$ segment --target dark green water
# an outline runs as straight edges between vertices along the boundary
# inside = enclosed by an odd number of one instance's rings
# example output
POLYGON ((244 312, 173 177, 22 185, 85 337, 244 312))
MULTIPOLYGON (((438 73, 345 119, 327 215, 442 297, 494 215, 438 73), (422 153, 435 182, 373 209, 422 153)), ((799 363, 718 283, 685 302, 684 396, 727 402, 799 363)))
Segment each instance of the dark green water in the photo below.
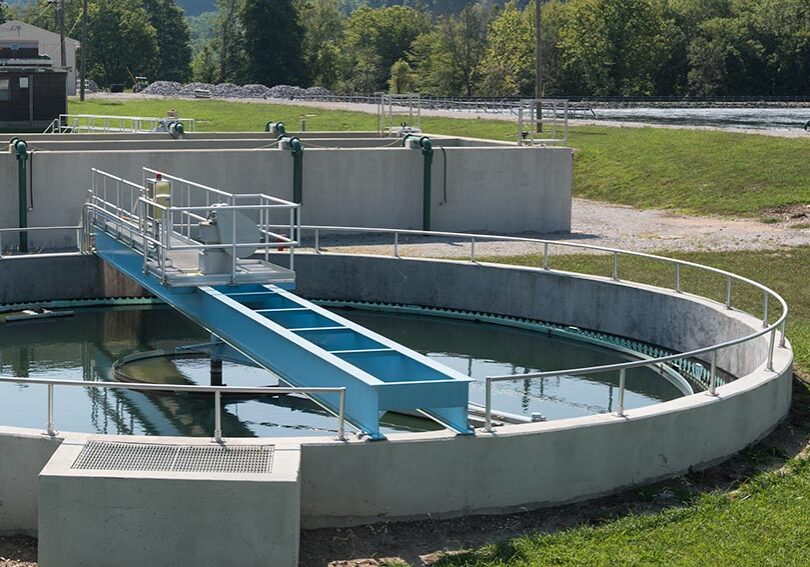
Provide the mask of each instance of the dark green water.
MULTIPOLYGON (((87 381, 112 380, 111 368, 114 361, 129 354, 151 350, 171 350, 178 346, 207 340, 206 332, 169 308, 128 308, 124 309, 85 309, 68 318, 0 324, 0 373, 5 376, 62 378, 87 381)), ((621 355, 605 349, 507 327, 437 318, 341 310, 342 315, 478 380, 471 385, 471 401, 484 402, 484 376, 609 364, 625 360, 621 355)), ((55 388, 55 422, 58 430, 113 434, 211 436, 213 429, 212 396, 154 394, 71 387, 55 388)), ((581 377, 567 376, 554 379, 497 383, 494 396, 494 408, 527 416, 538 411, 551 420, 616 410, 617 376, 581 377)), ((330 435, 336 431, 338 421, 304 398, 289 396, 252 399, 224 398, 223 429, 225 436, 255 436, 330 435)), ((46 421, 46 387, 0 383, 0 425, 43 428, 46 421)), ((208 359, 159 359, 143 360, 127 366, 127 373, 148 381, 207 385, 209 381, 208 359)), ((655 372, 640 368, 629 373, 625 408, 639 407, 680 397, 679 391, 655 372)), ((266 371, 225 363, 225 383, 234 386, 276 385, 276 378, 266 371)), ((385 432, 418 430, 431 427, 429 423, 408 417, 388 415, 383 428, 385 432)))

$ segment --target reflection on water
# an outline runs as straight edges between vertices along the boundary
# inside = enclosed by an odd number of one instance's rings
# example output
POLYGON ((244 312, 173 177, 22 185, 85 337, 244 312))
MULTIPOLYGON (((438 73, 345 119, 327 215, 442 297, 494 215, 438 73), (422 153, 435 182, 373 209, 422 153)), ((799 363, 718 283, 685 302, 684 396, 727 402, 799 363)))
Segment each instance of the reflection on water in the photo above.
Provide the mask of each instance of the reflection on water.
POLYGON ((679 125, 749 129, 801 129, 810 118, 810 108, 792 108, 600 108, 595 110, 598 120, 641 122, 655 124, 679 125))
MULTIPOLYGON (((113 361, 130 354, 151 350, 171 350, 178 346, 204 341, 208 337, 203 330, 167 307, 83 310, 74 317, 0 325, 0 374, 25 377, 64 378, 87 381, 110 380, 113 361)), ((471 386, 471 400, 483 403, 483 376, 613 363, 623 359, 613 352, 528 331, 444 319, 341 310, 341 314, 477 379, 471 386)), ((123 390, 110 391, 92 388, 56 388, 55 423, 60 430, 121 434, 211 436, 213 429, 213 405, 211 396, 146 394, 123 390)), ((528 415, 535 411, 554 419, 615 410, 616 376, 598 377, 571 377, 497 384, 494 397, 496 409, 528 415)), ((278 397, 269 396, 252 399, 224 398, 223 431, 226 436, 332 435, 336 430, 336 420, 307 399, 295 396, 278 397)), ((2 384, 0 388, 0 412, 2 425, 39 428, 45 425, 47 395, 45 387, 2 384)), ((209 374, 208 360, 197 358, 170 359, 147 359, 127 366, 127 373, 137 379, 169 383, 208 384, 209 374)), ((640 369, 629 372, 626 407, 631 408, 679 397, 677 389, 652 371, 640 369)), ((278 383, 268 371, 224 363, 225 383, 235 386, 264 386, 278 383)), ((433 427, 423 420, 392 414, 385 416, 383 432, 415 430, 433 427)))

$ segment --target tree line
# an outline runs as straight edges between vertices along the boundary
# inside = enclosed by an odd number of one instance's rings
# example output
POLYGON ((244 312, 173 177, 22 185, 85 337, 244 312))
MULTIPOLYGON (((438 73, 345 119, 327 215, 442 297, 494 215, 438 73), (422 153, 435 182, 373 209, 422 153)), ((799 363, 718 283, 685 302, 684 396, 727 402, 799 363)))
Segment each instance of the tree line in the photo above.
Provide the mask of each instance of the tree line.
MULTIPOLYGON (((414 91, 437 96, 532 96, 535 82, 535 1, 452 0, 448 2, 417 0, 392 3, 374 0, 217 0, 217 12, 193 21, 194 35, 175 0, 91 0, 88 45, 90 76, 102 84, 125 81, 136 73, 163 80, 276 84, 319 85, 337 92, 414 91)), ((542 66, 545 96, 633 96, 793 95, 810 93, 810 2, 805 0, 540 0, 542 23, 542 66)), ((47 9, 48 0, 39 0, 17 16, 33 18, 47 9)), ((67 2, 68 27, 78 18, 81 2, 67 2)), ((53 28, 53 19, 48 17, 33 24, 53 28)))

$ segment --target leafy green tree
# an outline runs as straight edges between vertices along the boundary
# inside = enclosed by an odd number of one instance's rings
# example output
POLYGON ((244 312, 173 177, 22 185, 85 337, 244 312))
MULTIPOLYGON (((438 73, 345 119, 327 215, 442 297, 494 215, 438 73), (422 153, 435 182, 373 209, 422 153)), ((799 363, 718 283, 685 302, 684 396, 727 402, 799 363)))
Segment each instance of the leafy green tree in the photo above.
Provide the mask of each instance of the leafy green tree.
POLYGON ((483 90, 488 94, 496 96, 531 95, 534 90, 535 68, 535 37, 533 8, 522 12, 514 0, 506 4, 490 24, 487 49, 481 64, 481 71, 483 78, 483 90))
POLYGON ((663 0, 571 0, 568 9, 567 22, 560 35, 560 46, 563 51, 565 69, 577 72, 581 78, 583 87, 587 93, 599 95, 643 95, 655 93, 654 75, 667 59, 669 47, 667 33, 669 27, 665 17, 665 4, 663 0))
POLYGON ((88 58, 91 63, 89 77, 104 85, 115 83, 130 83, 132 76, 138 74, 153 75, 157 65, 158 48, 157 35, 141 0, 106 0, 95 2, 89 7, 88 30, 88 58))
POLYGON ((489 13, 482 4, 468 5, 458 15, 441 17, 433 30, 419 36, 413 44, 409 59, 417 65, 423 93, 448 96, 470 96, 480 91, 480 66, 486 50, 489 13))
POLYGON ((391 67, 390 77, 388 83, 390 94, 404 94, 413 92, 415 85, 415 76, 411 67, 407 61, 400 59, 391 67))
POLYGON ((212 42, 209 42, 196 51, 191 64, 193 80, 198 82, 211 83, 216 82, 219 76, 219 65, 217 53, 212 42))
POLYGON ((690 66, 688 77, 691 93, 700 96, 712 96, 733 94, 747 88, 746 60, 750 58, 744 35, 746 27, 741 20, 733 18, 713 18, 699 25, 700 35, 691 42, 688 49, 688 55, 690 66))
POLYGON ((430 19, 428 14, 410 7, 393 6, 385 8, 375 9, 363 7, 354 12, 347 22, 340 48, 344 58, 342 63, 343 89, 368 92, 384 88, 390 69, 395 62, 405 57, 415 39, 426 29, 430 28, 430 19))
POLYGON ((237 82, 244 76, 246 64, 246 55, 244 47, 244 29, 242 25, 241 13, 244 7, 244 0, 217 0, 216 35, 216 39, 212 41, 211 46, 219 55, 219 69, 218 82, 237 82))
POLYGON ((285 83, 303 85, 307 82, 307 72, 303 55, 304 31, 299 18, 299 14, 292 0, 245 0, 240 15, 244 32, 247 61, 247 75, 251 81, 262 83, 271 86, 285 83))
POLYGON ((304 29, 304 46, 306 63, 314 83, 332 89, 337 84, 339 76, 340 54, 339 42, 343 33, 344 19, 341 12, 339 0, 306 0, 301 8, 301 19, 304 29))
POLYGON ((155 28, 158 40, 158 57, 156 75, 158 79, 183 82, 187 82, 191 76, 191 65, 192 53, 190 43, 190 32, 188 24, 182 10, 176 4, 174 0, 144 0, 144 6, 150 17, 151 24, 155 28))

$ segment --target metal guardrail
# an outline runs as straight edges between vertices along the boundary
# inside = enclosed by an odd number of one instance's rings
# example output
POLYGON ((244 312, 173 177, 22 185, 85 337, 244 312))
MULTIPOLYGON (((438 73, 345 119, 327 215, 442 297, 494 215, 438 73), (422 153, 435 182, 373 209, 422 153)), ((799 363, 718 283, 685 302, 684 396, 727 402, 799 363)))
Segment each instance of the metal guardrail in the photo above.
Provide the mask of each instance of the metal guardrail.
POLYGON ((84 227, 83 242, 89 242, 89 230, 99 218, 116 229, 117 234, 133 246, 140 246, 143 256, 144 273, 152 272, 165 281, 171 252, 215 250, 229 250, 231 254, 231 269, 229 275, 234 283, 238 278, 238 249, 263 249, 265 262, 269 262, 271 250, 289 249, 290 270, 294 269, 294 252, 299 243, 300 205, 292 202, 262 194, 233 194, 179 177, 144 168, 142 185, 93 168, 91 186, 84 210, 84 227), (238 212, 255 215, 260 242, 242 242, 237 239, 237 222, 232 222, 233 232, 229 243, 203 244, 191 238, 195 231, 214 212, 221 214, 238 212), (158 175, 172 183, 169 207, 160 203, 147 193, 147 177, 158 175), (285 225, 271 224, 271 216, 278 213, 289 216, 289 223, 285 225), (285 227, 287 234, 271 230, 271 228, 285 227))
POLYGON ((365 227, 311 226, 301 226, 301 231, 312 231, 314 236, 314 253, 324 254, 319 241, 322 231, 371 234, 390 234, 393 238, 392 249, 394 258, 404 258, 400 250, 400 235, 411 235, 441 237, 469 241, 469 262, 476 263, 476 244, 485 241, 534 243, 543 245, 542 270, 551 271, 549 249, 554 246, 569 249, 587 250, 612 255, 612 272, 608 278, 616 282, 622 281, 620 277, 620 257, 625 256, 658 261, 672 266, 674 274, 672 291, 679 294, 684 293, 681 275, 683 268, 691 268, 719 275, 725 278, 725 309, 733 310, 732 293, 734 283, 747 285, 763 292, 762 329, 747 336, 683 353, 617 364, 543 372, 486 377, 485 430, 492 433, 492 385, 497 382, 540 379, 564 376, 618 372, 620 381, 619 402, 616 414, 623 417, 625 413, 624 406, 626 371, 633 368, 649 367, 686 359, 693 359, 703 355, 710 355, 711 367, 708 394, 715 397, 717 385, 717 359, 719 351, 751 341, 766 335, 770 335, 766 369, 772 373, 777 334, 780 335, 779 348, 786 348, 785 328, 788 315, 788 305, 781 296, 769 288, 752 280, 720 269, 682 260, 644 253, 570 242, 551 241, 531 238, 433 231, 405 230, 365 227), (771 324, 772 302, 780 306, 780 316, 771 324))
MULTIPOLYGON (((5 259, 29 256, 33 254, 29 252, 21 255, 9 254, 4 253, 3 234, 14 234, 38 232, 69 231, 76 231, 76 246, 79 251, 82 247, 82 238, 83 226, 79 225, 77 226, 36 227, 14 228, 10 228, 0 229, 0 259, 5 259)), ((72 252, 60 253, 49 252, 51 253, 33 253, 38 256, 55 257, 76 255, 72 252)))
POLYGON ((221 419, 222 408, 221 397, 223 393, 230 395, 321 394, 339 394, 339 399, 337 415, 338 419, 338 439, 345 440, 345 410, 346 388, 287 388, 283 387, 245 388, 226 386, 202 386, 109 382, 99 382, 58 379, 41 379, 8 377, 0 376, 0 383, 6 383, 47 386, 47 423, 44 433, 52 437, 58 434, 54 421, 54 391, 56 386, 130 390, 150 392, 187 393, 214 393, 215 424, 213 438, 217 443, 223 443, 224 439, 222 434, 221 419))
POLYGON ((188 118, 115 116, 111 115, 69 114, 62 114, 50 124, 44 133, 79 133, 83 132, 114 133, 141 133, 166 132, 165 127, 169 122, 179 122, 186 133, 194 133, 196 129, 196 120, 188 118))
MULTIPOLYGON (((305 231, 313 233, 313 244, 312 249, 315 254, 330 254, 321 245, 322 233, 383 234, 392 236, 392 256, 398 259, 409 258, 401 253, 401 236, 423 236, 444 238, 469 243, 469 256, 465 261, 477 264, 476 245, 488 241, 531 243, 542 245, 543 251, 540 269, 552 271, 550 250, 554 247, 585 250, 612 256, 612 273, 605 276, 608 280, 617 282, 633 280, 621 280, 621 257, 640 258, 664 263, 673 267, 673 284, 670 290, 678 294, 685 294, 681 273, 685 267, 721 276, 725 282, 725 302, 721 303, 728 310, 734 309, 733 292, 735 284, 749 286, 763 293, 762 316, 762 329, 740 338, 686 352, 660 357, 603 366, 575 368, 554 371, 486 377, 485 430, 492 433, 492 388, 494 383, 521 380, 531 380, 571 375, 582 375, 615 372, 619 374, 619 400, 616 415, 625 417, 624 406, 626 371, 633 368, 650 367, 677 361, 694 359, 708 354, 711 366, 708 395, 715 396, 717 385, 717 360, 719 351, 755 340, 766 335, 770 338, 765 368, 772 373, 775 348, 787 348, 785 331, 789 310, 786 302, 781 296, 769 288, 753 280, 719 269, 687 261, 668 258, 656 255, 579 243, 528 238, 479 234, 382 228, 378 227, 348 227, 321 225, 298 225, 299 237, 305 231), (779 306, 779 317, 771 323, 774 303, 779 306)), ((84 385, 97 385, 103 383, 80 383, 84 385)), ((21 381, 7 378, 0 381, 21 381)), ((339 254, 352 253, 343 249, 339 254)), ((423 255, 412 259, 426 259, 423 255)), ((714 301, 703 296, 695 296, 714 301)))

